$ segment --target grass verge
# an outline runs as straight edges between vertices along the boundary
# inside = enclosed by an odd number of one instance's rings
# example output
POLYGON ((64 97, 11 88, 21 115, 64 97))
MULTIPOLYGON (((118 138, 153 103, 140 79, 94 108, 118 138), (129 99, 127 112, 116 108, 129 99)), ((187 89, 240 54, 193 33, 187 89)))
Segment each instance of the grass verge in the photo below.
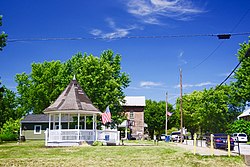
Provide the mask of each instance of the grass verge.
MULTIPOLYGON (((152 142, 140 142, 136 141, 135 145, 127 146, 90 146, 68 147, 62 147, 46 148, 43 141, 28 141, 20 144, 14 143, 4 143, 0 145, 0 166, 34 166, 38 167, 43 166, 115 166, 161 166, 211 166, 215 167, 218 166, 233 166, 231 167, 240 166, 245 166, 243 160, 240 156, 224 157, 209 157, 194 155, 180 148, 165 142, 161 142, 156 145, 152 145, 152 142), (148 145, 139 145, 143 143, 148 145)), ((133 144, 130 140, 128 143, 133 144)))

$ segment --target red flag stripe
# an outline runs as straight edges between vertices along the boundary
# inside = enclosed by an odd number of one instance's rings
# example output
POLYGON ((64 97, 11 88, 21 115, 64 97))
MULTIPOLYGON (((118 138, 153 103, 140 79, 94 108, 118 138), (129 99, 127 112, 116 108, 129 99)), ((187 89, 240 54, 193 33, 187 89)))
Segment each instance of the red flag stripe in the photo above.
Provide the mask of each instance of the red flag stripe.
POLYGON ((107 107, 105 112, 103 113, 102 114, 102 123, 105 124, 108 122, 111 122, 111 113, 109 109, 109 107, 107 107))

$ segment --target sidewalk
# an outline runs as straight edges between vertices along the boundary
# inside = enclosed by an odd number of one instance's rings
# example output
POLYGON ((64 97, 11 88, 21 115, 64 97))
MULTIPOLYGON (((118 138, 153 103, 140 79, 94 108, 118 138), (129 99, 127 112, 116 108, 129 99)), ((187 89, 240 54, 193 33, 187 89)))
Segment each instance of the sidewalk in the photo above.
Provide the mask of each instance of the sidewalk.
MULTIPOLYGON (((213 152, 210 148, 206 147, 196 147, 196 154, 198 154, 204 156, 209 156, 213 154, 215 155, 213 156, 228 156, 228 151, 226 150, 217 149, 213 149, 213 152)), ((192 145, 187 145, 183 143, 184 144, 178 143, 173 143, 171 144, 178 146, 176 147, 180 147, 186 149, 186 150, 191 152, 194 153, 194 146, 192 145)), ((233 156, 238 156, 238 154, 231 152, 230 155, 233 156)))

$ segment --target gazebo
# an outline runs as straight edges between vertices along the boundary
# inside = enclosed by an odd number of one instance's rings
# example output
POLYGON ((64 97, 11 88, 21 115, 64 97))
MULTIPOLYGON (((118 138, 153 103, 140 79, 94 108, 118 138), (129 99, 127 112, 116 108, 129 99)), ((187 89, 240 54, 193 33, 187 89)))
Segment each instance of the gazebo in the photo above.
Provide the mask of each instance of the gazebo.
POLYGON ((118 131, 107 131, 97 130, 97 115, 101 113, 93 104, 79 84, 74 77, 70 83, 57 99, 49 107, 44 110, 44 113, 49 115, 49 124, 48 128, 45 133, 45 146, 74 146, 81 145, 85 142, 89 143, 93 143, 95 141, 99 141, 110 142, 118 144, 119 142, 120 135, 118 131), (61 124, 63 117, 67 117, 67 124, 61 124))

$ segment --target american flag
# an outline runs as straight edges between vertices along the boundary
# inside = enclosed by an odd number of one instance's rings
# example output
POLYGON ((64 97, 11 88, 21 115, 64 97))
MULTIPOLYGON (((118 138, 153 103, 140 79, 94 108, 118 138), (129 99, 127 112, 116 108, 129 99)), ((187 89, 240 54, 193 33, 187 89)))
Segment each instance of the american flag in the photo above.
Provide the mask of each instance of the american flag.
POLYGON ((109 106, 107 106, 106 110, 103 114, 102 112, 102 123, 105 124, 108 122, 111 122, 111 113, 109 109, 109 106))

